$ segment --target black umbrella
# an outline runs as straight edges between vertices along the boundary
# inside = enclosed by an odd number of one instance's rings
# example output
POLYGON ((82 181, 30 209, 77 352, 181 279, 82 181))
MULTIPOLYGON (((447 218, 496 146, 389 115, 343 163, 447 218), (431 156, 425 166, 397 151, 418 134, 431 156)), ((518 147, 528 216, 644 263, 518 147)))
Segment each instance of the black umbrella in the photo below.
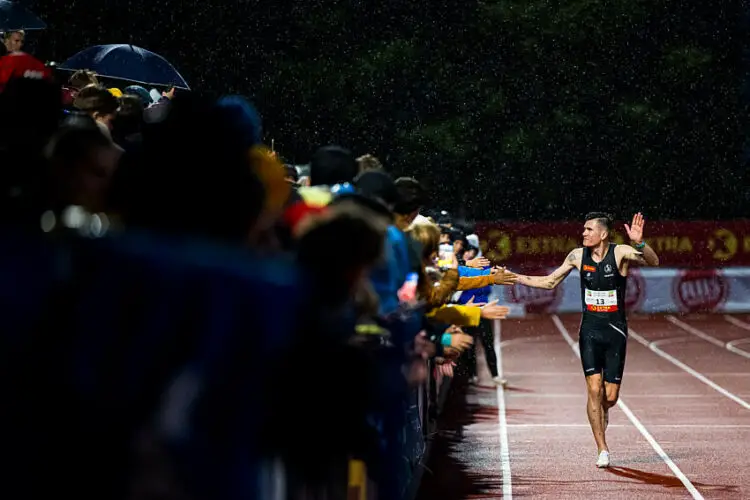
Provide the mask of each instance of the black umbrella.
POLYGON ((181 88, 189 90, 189 86, 177 70, 164 58, 157 54, 136 46, 127 44, 111 44, 90 47, 76 54, 57 67, 60 69, 72 71, 83 70, 90 70, 103 77, 123 80, 148 85, 155 85, 181 88))
POLYGON ((30 11, 21 5, 7 0, 0 0, 0 31, 4 32, 24 30, 41 30, 46 29, 46 23, 30 11))

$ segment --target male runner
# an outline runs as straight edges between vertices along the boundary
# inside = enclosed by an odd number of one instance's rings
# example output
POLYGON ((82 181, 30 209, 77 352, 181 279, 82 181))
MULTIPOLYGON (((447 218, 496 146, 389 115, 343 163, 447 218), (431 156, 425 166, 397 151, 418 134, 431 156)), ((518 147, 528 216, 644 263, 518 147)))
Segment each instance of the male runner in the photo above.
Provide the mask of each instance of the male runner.
POLYGON ((655 252, 643 239, 644 218, 640 212, 634 215, 630 226, 624 224, 632 246, 610 243, 609 234, 613 221, 607 213, 595 212, 587 215, 583 233, 583 248, 577 248, 570 252, 564 264, 548 276, 536 277, 519 275, 516 283, 537 288, 552 289, 559 285, 575 267, 581 274, 582 319, 579 334, 579 348, 588 390, 587 414, 598 449, 597 467, 608 467, 610 462, 609 452, 605 437, 609 409, 617 403, 624 368, 628 330, 625 307, 626 280, 629 264, 658 266, 659 260, 655 252))

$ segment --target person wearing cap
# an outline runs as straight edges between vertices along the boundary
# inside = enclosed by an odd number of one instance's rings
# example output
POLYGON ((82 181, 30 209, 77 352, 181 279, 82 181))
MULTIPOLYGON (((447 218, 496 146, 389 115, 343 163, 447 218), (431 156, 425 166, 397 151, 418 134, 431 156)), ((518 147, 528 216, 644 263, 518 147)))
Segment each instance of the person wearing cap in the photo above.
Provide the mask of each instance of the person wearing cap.
POLYGON ((123 94, 128 95, 134 95, 138 97, 142 102, 144 108, 153 103, 153 101, 147 89, 141 86, 137 85, 132 85, 123 89, 123 94))
MULTIPOLYGON (((426 203, 427 199, 426 193, 424 187, 416 179, 408 177, 403 177, 396 179, 395 184, 398 194, 398 202, 394 205, 395 225, 404 231, 420 217, 419 212, 426 203)), ((419 222, 429 222, 426 218, 422 217, 419 222)))
MULTIPOLYGON (((389 218, 390 224, 386 234, 389 241, 386 250, 387 261, 382 268, 376 268, 371 276, 375 289, 381 300, 381 314, 386 314, 398 308, 398 291, 404 284, 410 271, 418 271, 422 264, 421 262, 414 266, 410 246, 410 240, 395 223, 394 210, 405 211, 406 206, 399 206, 400 200, 399 191, 390 175, 383 171, 374 170, 361 173, 354 182, 356 193, 376 203, 383 215, 389 218)), ((484 275, 469 275, 457 276, 457 282, 453 289, 469 290, 494 284, 503 284, 513 277, 511 273, 499 273, 491 276, 489 272, 484 275)), ((405 219, 402 224, 407 224, 405 219)))
POLYGON ((301 186, 298 192, 305 202, 318 206, 324 206, 330 203, 334 196, 333 189, 336 185, 336 191, 349 191, 353 189, 352 184, 359 171, 359 165, 351 151, 336 145, 329 145, 318 149, 311 158, 309 169, 309 186, 301 186))

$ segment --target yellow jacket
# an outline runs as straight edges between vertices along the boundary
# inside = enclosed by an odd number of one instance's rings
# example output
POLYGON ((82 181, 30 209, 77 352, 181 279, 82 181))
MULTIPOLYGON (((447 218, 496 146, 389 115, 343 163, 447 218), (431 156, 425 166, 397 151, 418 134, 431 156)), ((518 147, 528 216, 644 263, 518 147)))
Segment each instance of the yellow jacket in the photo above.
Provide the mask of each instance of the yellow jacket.
POLYGON ((430 311, 426 315, 429 319, 433 319, 448 324, 470 327, 478 326, 481 319, 481 308, 477 306, 453 305, 444 305, 430 311))

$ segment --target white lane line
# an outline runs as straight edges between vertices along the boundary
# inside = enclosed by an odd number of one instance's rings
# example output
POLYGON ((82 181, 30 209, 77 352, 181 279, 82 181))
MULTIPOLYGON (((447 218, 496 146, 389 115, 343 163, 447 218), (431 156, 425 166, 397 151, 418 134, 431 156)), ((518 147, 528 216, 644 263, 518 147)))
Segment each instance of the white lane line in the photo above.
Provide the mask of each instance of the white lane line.
MULTIPOLYGON (((522 398, 536 399, 537 398, 572 398, 585 400, 587 395, 578 393, 573 394, 565 393, 518 393, 512 392, 512 388, 510 388, 511 393, 508 397, 513 399, 522 398)), ((714 397, 719 397, 711 393, 709 394, 629 394, 628 399, 637 398, 647 398, 662 399, 666 398, 671 399, 682 399, 714 397)), ((750 396, 742 394, 740 397, 750 397, 750 396)))
POLYGON ((502 341, 500 343, 500 347, 505 347, 514 345, 519 344, 546 341, 557 337, 552 335, 543 335, 543 336, 523 338, 519 338, 502 341))
POLYGON ((662 346, 670 344, 680 343, 688 340, 692 340, 692 337, 686 336, 679 337, 674 337, 663 339, 658 340, 653 342, 654 345, 658 345, 662 346))
POLYGON ((750 331, 750 323, 740 320, 732 316, 728 315, 724 315, 724 319, 728 322, 740 328, 750 331))
MULTIPOLYGON (((672 460, 625 403, 621 397, 617 404, 625 414, 631 422, 638 430, 686 488, 695 500, 704 500, 704 498, 692 483, 672 460)), ((569 334, 557 315, 552 315, 553 322, 559 331, 564 337, 575 354, 580 358, 580 352, 577 344, 569 334)))
MULTIPOLYGON (((507 375, 520 376, 532 376, 536 377, 541 376, 551 376, 555 377, 564 376, 580 376, 582 371, 578 371, 564 372, 563 371, 557 372, 506 372, 507 375)), ((680 372, 628 372, 628 377, 639 376, 652 377, 656 376, 660 377, 673 376, 684 376, 684 374, 680 372)), ((748 372, 705 372, 704 375, 709 376, 722 376, 745 377, 750 377, 750 371, 748 372)))
MULTIPOLYGON (((513 485, 511 481, 510 470, 510 448, 508 444, 508 423, 505 413, 505 390, 502 385, 497 385, 497 413, 500 424, 500 460, 503 471, 503 500, 512 500, 513 496, 513 485)), ((502 379, 503 375, 503 366, 502 329, 500 325, 500 320, 496 319, 492 324, 495 335, 495 353, 497 356, 497 373, 502 379)))
MULTIPOLYGON (((750 424, 650 424, 649 428, 678 429, 750 429, 750 424)), ((590 424, 559 424, 551 423, 549 424, 509 424, 508 428, 581 428, 590 429, 590 424)), ((631 428, 631 425, 621 424, 610 424, 608 426, 608 430, 612 428, 631 428)))
POLYGON ((673 364, 723 395, 734 401, 746 409, 750 409, 750 403, 744 400, 720 386, 705 376, 679 360, 659 348, 660 344, 668 343, 676 339, 666 339, 654 342, 650 342, 631 329, 628 330, 631 337, 661 357, 669 361, 673 364))
MULTIPOLYGON (((735 345, 741 344, 750 343, 750 337, 746 337, 748 338, 738 339, 727 343, 727 349, 731 350, 736 353, 747 353, 747 351, 738 349, 735 345)), ((746 330, 750 332, 750 323, 745 322, 734 317, 728 315, 724 315, 725 320, 733 325, 746 330)))
POLYGON ((742 339, 738 339, 727 343, 727 348, 733 347, 737 345, 742 344, 750 343, 750 338, 744 338, 742 339))
POLYGON ((725 343, 725 342, 714 337, 682 321, 671 315, 667 315, 665 319, 687 332, 712 344, 744 357, 750 360, 750 352, 747 352, 734 347, 734 342, 725 343))
MULTIPOLYGON (((509 450, 509 443, 507 430, 508 426, 506 416, 506 412, 504 388, 498 384, 497 391, 500 443, 501 445, 501 458, 503 489, 503 500, 512 500, 512 483, 509 450)), ((502 354, 502 343, 501 338, 502 332, 500 319, 493 322, 494 338, 494 347, 497 358, 498 374, 502 379, 503 375, 502 354)))

